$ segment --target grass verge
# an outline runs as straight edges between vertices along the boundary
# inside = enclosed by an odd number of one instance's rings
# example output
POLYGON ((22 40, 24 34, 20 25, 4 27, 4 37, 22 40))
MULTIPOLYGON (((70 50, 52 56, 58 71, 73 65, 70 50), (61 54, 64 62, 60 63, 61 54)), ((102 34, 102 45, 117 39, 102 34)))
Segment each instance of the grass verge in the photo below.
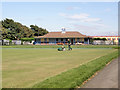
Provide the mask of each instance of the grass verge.
POLYGON ((81 85, 84 81, 91 77, 94 73, 101 69, 109 62, 113 59, 118 57, 118 51, 116 51, 114 52, 109 54, 96 59, 90 62, 80 66, 76 68, 74 68, 65 72, 62 73, 53 77, 51 77, 47 79, 42 82, 38 83, 33 86, 33 88, 74 88, 81 85))

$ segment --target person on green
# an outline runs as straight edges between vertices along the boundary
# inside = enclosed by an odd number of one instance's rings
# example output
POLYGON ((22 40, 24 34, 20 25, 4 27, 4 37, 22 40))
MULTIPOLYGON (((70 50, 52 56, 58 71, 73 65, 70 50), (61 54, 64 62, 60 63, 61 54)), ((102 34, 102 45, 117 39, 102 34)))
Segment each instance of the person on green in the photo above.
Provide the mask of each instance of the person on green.
POLYGON ((71 46, 71 42, 69 38, 68 40, 68 50, 72 50, 71 46))

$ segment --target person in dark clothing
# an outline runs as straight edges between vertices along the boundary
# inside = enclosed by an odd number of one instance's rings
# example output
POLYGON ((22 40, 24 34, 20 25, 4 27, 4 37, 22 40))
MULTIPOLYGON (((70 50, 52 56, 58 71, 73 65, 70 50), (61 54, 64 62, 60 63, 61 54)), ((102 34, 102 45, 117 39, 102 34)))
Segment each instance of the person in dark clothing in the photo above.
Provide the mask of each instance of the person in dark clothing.
POLYGON ((69 38, 68 40, 68 50, 72 50, 71 46, 71 42, 69 38))

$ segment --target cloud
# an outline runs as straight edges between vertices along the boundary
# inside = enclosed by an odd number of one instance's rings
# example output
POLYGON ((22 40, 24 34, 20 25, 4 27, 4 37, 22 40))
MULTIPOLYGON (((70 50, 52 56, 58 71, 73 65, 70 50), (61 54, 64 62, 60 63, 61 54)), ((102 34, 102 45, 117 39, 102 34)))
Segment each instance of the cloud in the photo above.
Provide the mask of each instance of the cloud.
POLYGON ((59 13, 60 16, 62 16, 66 17, 67 15, 64 13, 59 13))
POLYGON ((91 32, 87 31, 86 33, 86 31, 82 31, 83 34, 93 36, 117 36, 119 34, 116 32, 101 32, 103 31, 99 32, 95 31, 96 32, 91 32))
POLYGON ((118 32, 113 32, 107 31, 109 32, 93 32, 95 33, 90 35, 97 36, 117 36, 118 34, 118 32))
POLYGON ((99 18, 88 18, 83 21, 85 22, 97 22, 102 20, 99 18))
POLYGON ((98 27, 96 26, 89 26, 85 25, 73 24, 73 27, 78 30, 82 31, 86 31, 91 30, 89 31, 93 30, 91 31, 98 30, 98 27))
POLYGON ((99 27, 109 28, 108 27, 110 26, 100 23, 96 23, 95 25, 99 27))
POLYGON ((90 24, 84 24, 86 25, 78 24, 70 23, 71 25, 72 26, 76 29, 82 30, 86 30, 89 31, 87 30, 93 31, 95 31, 98 30, 96 31, 101 30, 106 29, 111 27, 108 26, 100 23, 90 24))
POLYGON ((107 8, 103 11, 108 12, 112 11, 111 10, 110 8, 107 8))
POLYGON ((44 20, 42 18, 38 17, 34 19, 37 21, 39 21, 44 20))
POLYGON ((75 7, 71 6, 72 7, 67 7, 67 10, 80 10, 81 8, 80 7, 76 7, 75 5, 75 7))
POLYGON ((118 34, 118 32, 116 31, 108 31, 110 30, 106 31, 105 29, 106 25, 102 24, 96 25, 86 25, 76 24, 72 24, 71 27, 73 27, 74 30, 77 30, 83 34, 93 36, 117 36, 118 34))
POLYGON ((65 13, 60 13, 58 14, 68 20, 69 25, 72 27, 74 28, 72 29, 83 31, 85 32, 90 31, 92 32, 102 30, 108 27, 109 26, 104 25, 101 21, 103 21, 99 18, 92 18, 94 17, 91 18, 89 14, 86 13, 74 14, 71 15, 70 13, 70 15, 65 13))
POLYGON ((83 19, 87 19, 89 15, 84 13, 80 14, 69 15, 68 18, 75 19, 80 19, 78 20, 83 19))
POLYGON ((68 15, 70 14, 60 13, 59 15, 64 17, 65 18, 69 20, 73 20, 83 22, 98 22, 102 20, 99 18, 94 18, 88 17, 91 15, 84 13, 78 14, 68 15))

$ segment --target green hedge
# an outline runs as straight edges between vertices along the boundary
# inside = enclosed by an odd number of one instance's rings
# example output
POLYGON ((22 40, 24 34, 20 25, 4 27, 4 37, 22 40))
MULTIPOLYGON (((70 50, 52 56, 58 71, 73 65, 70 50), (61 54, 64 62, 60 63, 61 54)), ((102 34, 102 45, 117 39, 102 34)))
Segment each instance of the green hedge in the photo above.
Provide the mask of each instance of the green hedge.
POLYGON ((33 39, 34 41, 34 38, 21 38, 21 41, 28 41, 32 42, 33 39))
POLYGON ((108 39, 104 38, 93 38, 93 40, 104 40, 104 41, 108 39))

